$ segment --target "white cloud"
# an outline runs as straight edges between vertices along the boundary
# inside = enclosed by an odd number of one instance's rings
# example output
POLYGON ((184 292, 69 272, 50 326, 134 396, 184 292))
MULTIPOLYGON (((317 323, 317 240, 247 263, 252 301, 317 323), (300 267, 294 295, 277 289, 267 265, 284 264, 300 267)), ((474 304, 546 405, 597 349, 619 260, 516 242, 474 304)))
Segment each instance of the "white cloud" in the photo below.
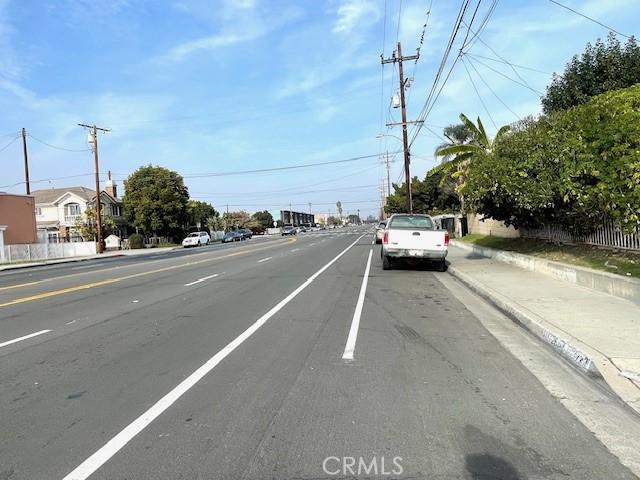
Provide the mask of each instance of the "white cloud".
POLYGON ((337 19, 332 31, 341 34, 348 34, 360 27, 370 25, 376 22, 380 19, 380 12, 376 3, 370 0, 347 0, 337 8, 337 19))
POLYGON ((254 11, 255 1, 244 0, 238 3, 233 3, 237 11, 233 12, 230 8, 223 13, 223 29, 217 33, 184 42, 170 49, 160 60, 172 62, 179 62, 194 54, 204 51, 213 51, 221 48, 252 41, 267 35, 299 17, 300 13, 297 9, 288 9, 274 17, 265 17, 254 11), (248 10, 252 11, 249 15, 248 10))

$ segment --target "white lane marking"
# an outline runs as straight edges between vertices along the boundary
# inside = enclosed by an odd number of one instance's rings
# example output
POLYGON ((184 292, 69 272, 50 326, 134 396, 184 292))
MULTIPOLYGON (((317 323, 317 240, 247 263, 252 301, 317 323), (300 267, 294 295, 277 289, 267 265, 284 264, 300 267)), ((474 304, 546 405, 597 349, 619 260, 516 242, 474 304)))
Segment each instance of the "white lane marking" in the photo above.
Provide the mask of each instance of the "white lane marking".
POLYGON ((299 248, 295 248, 290 251, 293 252, 299 251, 299 248))
POLYGON ((272 317, 284 307, 355 245, 364 235, 357 239, 282 300, 273 307, 237 337, 179 384, 94 453, 71 472, 62 479, 65 480, 85 480, 97 470, 138 434, 196 384, 239 346, 250 337, 272 317))
POLYGON ((312 243, 310 243, 309 246, 313 246, 317 244, 314 242, 312 243))
POLYGON ((76 320, 71 320, 73 321, 67 322, 66 321, 65 325, 70 325, 76 323, 76 320))
POLYGON ((274 257, 266 257, 266 258, 259 260, 258 263, 260 263, 268 261, 274 257))
POLYGON ((1 343, 0 344, 0 348, 15 343, 47 333, 51 332, 53 330, 48 329, 47 330, 43 330, 36 332, 11 340, 1 343))
POLYGON ((195 281, 185 284, 183 285, 186 287, 194 285, 205 281, 216 277, 220 274, 214 274, 209 276, 201 278, 195 281))
POLYGON ((353 360, 355 347, 357 338, 361 315, 362 313, 365 296, 370 269, 373 250, 370 249, 362 283, 359 295, 353 317, 344 352, 342 358, 344 360, 353 360))

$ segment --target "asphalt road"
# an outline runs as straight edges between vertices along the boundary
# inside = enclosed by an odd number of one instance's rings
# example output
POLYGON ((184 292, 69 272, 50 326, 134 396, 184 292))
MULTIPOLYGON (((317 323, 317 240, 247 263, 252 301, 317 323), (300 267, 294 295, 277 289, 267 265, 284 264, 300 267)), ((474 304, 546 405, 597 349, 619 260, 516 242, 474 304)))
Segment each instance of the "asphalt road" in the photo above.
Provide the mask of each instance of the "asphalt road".
POLYGON ((497 479, 627 479, 636 478, 480 324, 471 305, 463 305, 440 278, 445 274, 423 269, 382 270, 378 249, 369 230, 341 230, 288 238, 262 239, 141 258, 120 258, 36 268, 0 275, 0 479, 303 479, 342 478, 497 479))

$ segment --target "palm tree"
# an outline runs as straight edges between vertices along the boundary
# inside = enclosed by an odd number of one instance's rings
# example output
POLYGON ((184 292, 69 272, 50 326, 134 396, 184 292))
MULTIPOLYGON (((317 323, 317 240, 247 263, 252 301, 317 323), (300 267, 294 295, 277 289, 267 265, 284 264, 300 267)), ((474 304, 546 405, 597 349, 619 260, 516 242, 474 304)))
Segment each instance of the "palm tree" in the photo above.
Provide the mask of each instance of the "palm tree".
MULTIPOLYGON (((466 144, 472 140, 473 138, 471 131, 466 127, 464 123, 457 124, 451 124, 443 129, 443 135, 447 138, 448 142, 443 143, 437 146, 435 151, 435 155, 438 156, 438 152, 442 149, 452 146, 466 144)), ((445 163, 453 159, 454 155, 443 155, 441 163, 445 163)))
POLYGON ((452 143, 439 145, 435 152, 435 156, 441 156, 449 165, 449 169, 453 171, 455 169, 451 176, 456 180, 456 192, 459 196, 461 208, 461 213, 463 216, 465 212, 464 197, 464 188, 466 184, 466 179, 469 167, 473 160, 484 154, 490 154, 493 150, 496 140, 507 133, 511 128, 507 125, 501 127, 496 134, 493 140, 489 138, 479 117, 477 119, 477 125, 472 122, 467 116, 461 113, 460 115, 461 125, 447 127, 448 128, 453 127, 463 133, 462 126, 468 131, 470 136, 466 138, 461 134, 456 137, 450 136, 451 133, 460 133, 450 130, 448 133, 445 128, 445 134, 452 143), (459 138, 463 138, 463 142, 456 142, 459 138))

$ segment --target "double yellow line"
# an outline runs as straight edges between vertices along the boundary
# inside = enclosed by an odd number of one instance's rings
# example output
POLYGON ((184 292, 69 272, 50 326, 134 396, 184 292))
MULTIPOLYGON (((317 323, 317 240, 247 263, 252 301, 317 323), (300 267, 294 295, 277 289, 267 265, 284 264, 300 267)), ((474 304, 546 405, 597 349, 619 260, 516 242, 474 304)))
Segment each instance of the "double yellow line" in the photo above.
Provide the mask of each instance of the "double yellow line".
MULTIPOLYGON (((130 279, 154 274, 191 266, 204 263, 242 255, 275 247, 285 244, 295 242, 297 239, 289 239, 283 243, 278 242, 276 245, 269 245, 235 252, 220 256, 169 266, 147 271, 99 281, 51 291, 14 299, 4 303, 0 303, 0 308, 43 299, 84 290, 90 289, 115 283, 130 279)), ((4 287, 1 290, 23 287, 37 284, 50 280, 42 280, 23 284, 4 287)), ((125 267, 123 266, 110 269, 105 269, 98 271, 101 272, 125 267)), ((98 272, 82 272, 82 274, 93 273, 98 272)), ((65 277, 73 276, 77 274, 72 274, 65 277)), ((65 278, 64 276, 55 279, 65 278)), ((199 254, 198 255, 208 254, 207 253, 199 254)))

